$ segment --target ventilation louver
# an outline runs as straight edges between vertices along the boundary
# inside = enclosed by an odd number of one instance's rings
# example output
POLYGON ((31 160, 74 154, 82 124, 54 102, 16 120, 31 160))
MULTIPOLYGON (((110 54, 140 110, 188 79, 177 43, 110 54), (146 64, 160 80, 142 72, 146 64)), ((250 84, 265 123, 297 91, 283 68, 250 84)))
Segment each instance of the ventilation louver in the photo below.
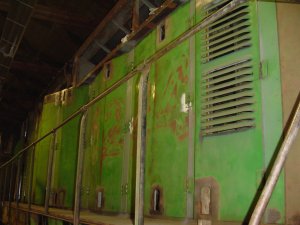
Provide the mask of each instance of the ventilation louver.
MULTIPOLYGON (((212 60, 242 49, 251 46, 251 30, 250 28, 251 24, 250 19, 249 6, 247 2, 230 13, 208 26, 202 34, 202 44, 201 55, 202 63, 206 63, 212 60)), ((205 17, 210 15, 215 12, 222 7, 231 1, 222 1, 216 4, 210 4, 204 8, 203 15, 205 17)))
POLYGON ((253 73, 253 67, 251 59, 245 59, 222 67, 211 70, 203 74, 202 79, 202 88, 203 92, 202 97, 202 107, 201 111, 202 113, 201 117, 202 123, 202 134, 205 135, 215 134, 249 128, 253 127, 255 124, 254 106, 253 73))

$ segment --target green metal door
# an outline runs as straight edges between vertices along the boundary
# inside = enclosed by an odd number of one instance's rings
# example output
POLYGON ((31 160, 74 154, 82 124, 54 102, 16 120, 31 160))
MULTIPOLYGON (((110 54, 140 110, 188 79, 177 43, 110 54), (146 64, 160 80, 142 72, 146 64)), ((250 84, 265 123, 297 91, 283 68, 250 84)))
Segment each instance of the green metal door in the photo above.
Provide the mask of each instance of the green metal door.
MULTIPOLYGON (((277 134, 281 131, 281 127, 275 126, 271 130, 263 110, 264 104, 262 100, 269 94, 262 92, 262 81, 263 77, 260 56, 259 28, 257 8, 257 2, 253 1, 244 4, 218 20, 196 35, 197 60, 196 73, 196 133, 199 137, 196 141, 196 214, 197 218, 209 218, 213 220, 232 221, 241 221, 246 220, 259 187, 265 170, 265 157, 276 150, 265 145, 264 135, 273 132, 277 134), (211 199, 207 203, 211 209, 206 211, 202 208, 205 204, 205 193, 211 193, 206 196, 211 199)), ((214 1, 205 5, 197 4, 197 22, 216 11, 230 1, 214 1)), ((277 116, 281 114, 273 104, 273 110, 277 116)), ((277 202, 274 206, 281 210, 281 203, 277 202)), ((279 222, 280 216, 271 222, 279 222)), ((276 141, 272 140, 276 146, 276 141)))
POLYGON ((189 123, 188 115, 190 101, 189 96, 188 82, 189 72, 189 42, 184 42, 155 62, 152 66, 150 72, 149 80, 147 122, 147 139, 146 162, 145 195, 145 215, 160 215, 174 217, 186 217, 187 166, 189 123))
MULTIPOLYGON (((50 135, 36 145, 34 161, 35 161, 34 167, 33 184, 33 203, 39 205, 43 205, 44 203, 46 187, 47 176, 48 164, 49 151, 51 147, 52 136, 50 135)), ((45 134, 53 129, 57 125, 60 120, 60 112, 59 108, 60 94, 59 92, 48 96, 47 95, 44 102, 43 107, 38 133, 38 137, 42 137, 45 134)), ((59 135, 57 132, 57 139, 59 135)))

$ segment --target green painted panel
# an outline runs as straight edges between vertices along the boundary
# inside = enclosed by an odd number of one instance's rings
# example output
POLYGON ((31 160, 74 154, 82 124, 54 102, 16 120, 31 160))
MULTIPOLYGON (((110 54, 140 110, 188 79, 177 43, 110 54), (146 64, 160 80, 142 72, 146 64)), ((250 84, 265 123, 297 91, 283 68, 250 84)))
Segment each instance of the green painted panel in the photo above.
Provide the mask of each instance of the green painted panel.
POLYGON ((189 50, 189 42, 184 42, 175 49, 166 54, 154 64, 150 72, 148 98, 147 131, 146 175, 145 194, 145 213, 149 216, 151 209, 151 201, 153 188, 159 186, 162 190, 163 215, 173 217, 185 217, 186 213, 186 187, 187 163, 188 141, 188 113, 185 107, 185 102, 188 98, 189 50))
MULTIPOLYGON (((125 140, 125 135, 128 130, 126 126, 130 121, 125 121, 127 94, 127 82, 90 108, 88 115, 87 135, 89 138, 85 156, 83 186, 85 190, 82 197, 83 207, 98 211, 115 212, 121 212, 121 185, 123 173, 122 169, 125 140), (103 192, 103 208, 97 208, 97 191, 103 192), (91 170, 96 172, 90 174, 91 170)), ((118 57, 111 62, 111 73, 108 79, 105 76, 105 70, 99 74, 99 78, 96 79, 90 87, 90 98, 96 97, 94 95, 106 89, 127 73, 126 66, 130 64, 130 60, 125 57, 118 57)), ((131 195, 128 198, 128 208, 131 208, 131 195)), ((129 96, 131 104, 134 96, 129 96)), ((128 147, 131 152, 132 145, 128 147)), ((127 107, 133 107, 130 103, 127 107)), ((129 144, 133 142, 131 139, 129 144)))
MULTIPOLYGON (((260 35, 260 47, 261 61, 266 69, 262 70, 263 74, 261 82, 262 95, 263 125, 263 134, 265 158, 264 161, 266 167, 268 166, 275 151, 278 147, 283 128, 282 113, 282 96, 280 91, 281 89, 280 66, 279 53, 279 46, 278 41, 277 32, 276 4, 271 2, 260 2, 259 0, 258 5, 260 35)), ((282 173, 270 200, 266 214, 266 218, 271 218, 275 215, 280 216, 280 219, 276 222, 285 223, 285 197, 284 177, 282 173)), ((274 222, 268 220, 265 222, 274 222)))
POLYGON ((103 126, 104 126, 103 130, 102 139, 103 143, 101 151, 101 160, 100 164, 101 180, 100 186, 104 189, 105 202, 104 209, 106 211, 120 212, 121 184, 121 180, 122 172, 121 168, 122 160, 122 153, 124 142, 124 129, 125 123, 124 118, 125 112, 125 108, 126 86, 122 85, 122 86, 112 93, 105 98, 105 108, 103 126))
POLYGON ((156 30, 154 30, 146 37, 135 47, 134 52, 134 59, 135 57, 134 64, 135 66, 140 64, 154 54, 156 49, 156 30))
POLYGON ((161 24, 164 24, 165 28, 165 36, 164 40, 160 40, 160 26, 157 27, 157 31, 156 32, 157 36, 156 39, 156 43, 157 49, 161 49, 162 48, 178 37, 187 30, 193 25, 193 19, 189 17, 190 13, 190 3, 189 2, 181 6, 173 13, 164 20, 161 24))
MULTIPOLYGON (((216 180, 218 191, 218 203, 217 219, 224 221, 243 221, 253 200, 265 169, 270 161, 276 147, 282 128, 282 117, 278 55, 277 40, 272 33, 276 28, 274 3, 249 2, 251 27, 247 38, 251 37, 250 46, 239 50, 236 44, 227 49, 225 43, 220 43, 219 56, 207 62, 202 61, 212 56, 203 56, 204 51, 202 39, 206 38, 201 31, 196 36, 196 77, 195 88, 196 132, 195 145, 196 149, 195 164, 196 182, 211 177, 216 180), (202 129, 203 124, 201 115, 203 88, 201 82, 205 73, 214 69, 227 66, 236 61, 252 58, 254 105, 254 117, 255 127, 230 133, 203 136, 202 129), (268 74, 260 74, 260 61, 266 62, 268 74)), ((153 188, 159 186, 162 191, 162 215, 168 217, 186 217, 187 189, 188 148, 189 122, 188 112, 189 102, 193 100, 188 86, 188 76, 190 72, 190 43, 186 41, 167 53, 153 64, 150 71, 148 95, 145 209, 145 214, 151 217, 153 188)), ((123 212, 132 213, 134 205, 135 161, 137 115, 138 75, 136 77, 120 87, 88 109, 87 129, 81 202, 82 208, 100 212, 118 213, 123 212), (97 207, 97 191, 103 191, 103 208, 97 207), (129 192, 124 193, 124 187, 127 183, 129 192), (126 162, 126 150, 129 154, 129 158, 126 162), (125 176, 124 167, 129 171, 125 176)), ((110 63, 110 76, 106 77, 105 67, 93 82, 87 87, 73 89, 73 101, 66 105, 57 105, 53 102, 44 105, 38 132, 39 137, 50 130, 60 121, 66 118, 86 101, 95 97, 111 86, 129 72, 132 66, 142 63, 159 49, 168 44, 191 26, 194 19, 189 17, 193 1, 182 6, 166 19, 166 39, 158 43, 157 29, 150 33, 132 52, 113 59, 110 63)), ((58 131, 53 182, 52 188, 66 190, 65 207, 71 208, 73 203, 74 187, 80 116, 58 131)), ((34 182, 35 204, 43 204, 45 191, 48 157, 51 138, 47 138, 37 145, 35 157, 34 182)), ((278 210, 282 218, 276 222, 284 222, 284 181, 281 177, 268 208, 278 210)), ((196 0, 196 22, 203 20, 201 0, 196 0)), ((240 36, 229 43, 244 39, 240 36)), ((49 225, 57 222, 49 220, 49 225)), ((212 46, 211 51, 219 46, 212 46)))
POLYGON ((30 225, 39 225, 40 224, 39 221, 39 216, 34 214, 31 214, 30 217, 30 225))
MULTIPOLYGON (((23 162, 24 164, 24 170, 22 174, 22 191, 21 189, 22 197, 22 201, 27 202, 28 202, 29 196, 28 197, 29 183, 30 172, 31 160, 31 155, 34 154, 33 149, 32 147, 28 152, 24 154, 23 162)), ((31 143, 35 141, 36 140, 38 135, 38 131, 39 121, 40 115, 36 114, 35 115, 37 116, 29 120, 29 127, 27 135, 28 135, 27 139, 27 143, 31 143)))
MULTIPOLYGON (((44 204, 45 192, 46 181, 47 177, 48 157, 50 147, 51 143, 51 135, 36 145, 35 156, 34 176, 33 183, 33 189, 34 197, 33 202, 39 205, 44 204)), ((57 123, 57 107, 53 101, 52 103, 48 103, 44 104, 39 128, 38 137, 42 137, 46 133, 53 129, 57 123)))
MULTIPOLYGON (((102 141, 101 136, 103 127, 102 125, 104 108, 103 105, 104 101, 101 100, 89 108, 88 112, 87 123, 87 128, 86 133, 88 138, 86 141, 86 147, 84 157, 84 165, 83 174, 82 189, 83 191, 81 197, 81 207, 85 209, 89 208, 93 210, 96 208, 96 192, 97 186, 100 182, 100 177, 99 173, 100 169, 100 164, 99 162, 101 153, 100 148, 102 145, 102 141), (95 171, 92 173, 89 171, 95 171)), ((92 99, 96 97, 100 93, 105 90, 105 81, 104 73, 103 69, 90 86, 89 84, 89 98, 92 99)))
MULTIPOLYGON (((107 88, 111 86, 117 81, 128 73, 133 65, 133 59, 130 59, 129 52, 129 54, 125 54, 115 58, 110 62, 111 66, 110 72, 110 76, 106 79, 105 80, 105 74, 101 75, 103 76, 102 82, 105 82, 105 88, 107 88)), ((105 73, 105 69, 103 72, 105 73)))
MULTIPOLYGON (((74 190, 76 168, 77 160, 77 156, 79 137, 80 122, 81 116, 78 116, 70 122, 61 128, 61 139, 59 145, 60 145, 59 156, 57 159, 58 166, 57 177, 57 191, 61 191, 66 194, 64 194, 64 207, 72 208, 73 204, 74 190), (68 179, 65 177, 68 176, 68 179)), ((64 120, 70 116, 73 113, 78 110, 81 106, 87 102, 87 86, 82 86, 82 87, 72 90, 72 94, 71 101, 65 105, 62 106, 62 119, 64 120)))
MULTIPOLYGON (((196 146, 196 179, 203 180, 210 176, 215 179, 218 187, 215 187, 219 193, 217 197, 219 203, 217 215, 219 220, 226 221, 243 221, 250 207, 256 193, 261 177, 263 170, 263 152, 261 106, 261 90, 259 76, 259 55, 258 28, 256 16, 256 4, 252 2, 249 5, 249 17, 252 25, 249 29, 252 38, 250 47, 239 49, 212 60, 206 63, 202 62, 202 51, 196 51, 196 62, 201 62, 196 64, 196 98, 196 135, 199 138, 195 140, 196 146), (201 109, 203 106, 201 103, 201 96, 203 92, 201 85, 201 80, 206 71, 228 66, 235 62, 250 58, 252 61, 253 80, 254 102, 254 106, 255 127, 250 129, 237 131, 229 133, 206 136, 201 136, 201 109)), ((196 37, 196 49, 203 49, 202 42, 204 31, 201 31, 196 37)), ((200 21, 202 10, 197 9, 198 21, 200 21)))
POLYGON ((64 225, 64 222, 62 221, 52 219, 48 218, 47 223, 49 225, 64 225))

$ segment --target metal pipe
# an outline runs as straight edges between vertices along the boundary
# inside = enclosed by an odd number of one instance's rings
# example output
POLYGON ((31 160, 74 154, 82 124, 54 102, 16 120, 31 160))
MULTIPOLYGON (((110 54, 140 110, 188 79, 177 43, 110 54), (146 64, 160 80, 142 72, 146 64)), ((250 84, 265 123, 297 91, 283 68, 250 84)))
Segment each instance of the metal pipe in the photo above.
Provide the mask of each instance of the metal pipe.
POLYGON ((8 168, 6 166, 5 168, 5 175, 3 189, 4 187, 2 195, 2 206, 3 206, 6 199, 6 195, 7 187, 6 189, 7 183, 7 178, 8 170, 7 172, 8 168))
POLYGON ((148 83, 149 69, 144 71, 140 79, 139 88, 138 111, 138 120, 137 137, 136 170, 136 176, 135 209, 135 225, 144 225, 144 197, 145 175, 145 166, 146 144, 146 125, 147 103, 147 91, 148 83))
POLYGON ((10 173, 10 179, 9 188, 8 199, 9 203, 8 210, 8 224, 12 224, 10 223, 11 219, 11 205, 13 188, 12 185, 13 187, 13 176, 14 178, 13 174, 14 166, 15 165, 11 164, 10 173))
POLYGON ((85 110, 106 96, 114 90, 143 70, 147 65, 149 65, 180 44, 195 34, 231 11, 240 5, 248 1, 249 0, 232 0, 232 1, 216 12, 203 20, 203 21, 196 25, 186 32, 184 33, 175 40, 169 44, 165 47, 157 51, 156 53, 141 64, 136 67, 130 72, 122 78, 116 82, 110 87, 101 93, 92 100, 73 113, 60 124, 50 131, 19 152, 13 157, 5 163, 0 166, 0 169, 9 164, 13 161, 20 155, 53 133, 53 130, 56 130, 62 127, 70 121, 77 117, 79 115, 85 110))
POLYGON ((84 155, 85 143, 86 124, 87 116, 87 111, 85 111, 82 116, 80 124, 79 144, 78 147, 77 166, 76 175, 75 194, 74 208, 73 223, 75 225, 79 225, 80 219, 80 211, 81 193, 82 179, 84 155))
POLYGON ((51 187, 52 173, 53 169, 53 165, 54 153, 56 145, 56 131, 53 131, 53 133, 50 150, 49 153, 48 165, 47 176, 46 188, 45 203, 45 212, 48 213, 49 209, 49 203, 51 187))
POLYGON ((32 191, 33 181, 34 165, 35 148, 35 146, 33 146, 33 149, 30 156, 31 156, 30 165, 30 172, 28 180, 29 182, 29 186, 27 195, 28 197, 28 207, 29 211, 31 209, 32 199, 32 191))
POLYGON ((252 214, 249 225, 258 225, 260 222, 271 196, 276 184, 284 165, 285 161, 293 143, 298 133, 300 126, 300 98, 296 101, 297 107, 292 120, 288 128, 288 132, 285 136, 280 148, 273 166, 269 175, 266 183, 263 189, 255 208, 252 214))
MULTIPOLYGON (((5 171, 3 170, 1 170, 0 173, 1 174, 0 179, 0 185, 2 188, 0 190, 0 196, 1 200, 0 200, 2 204, 3 189, 5 187, 3 185, 4 181, 4 177, 5 173, 4 175, 5 171)), ((0 207, 1 209, 1 204, 0 207)))
POLYGON ((19 201, 20 191, 20 172, 21 174, 20 167, 21 159, 20 157, 17 161, 17 170, 16 181, 15 186, 14 197, 14 201, 17 201, 17 205, 19 201))

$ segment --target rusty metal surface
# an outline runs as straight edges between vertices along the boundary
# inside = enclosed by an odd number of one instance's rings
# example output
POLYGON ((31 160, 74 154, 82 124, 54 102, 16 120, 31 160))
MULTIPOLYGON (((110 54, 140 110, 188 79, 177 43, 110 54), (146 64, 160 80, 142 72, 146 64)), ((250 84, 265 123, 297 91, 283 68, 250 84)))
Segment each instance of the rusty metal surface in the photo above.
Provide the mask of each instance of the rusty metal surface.
POLYGON ((130 34, 126 36, 126 41, 123 42, 125 43, 121 43, 115 48, 103 59, 83 77, 81 80, 77 81, 76 85, 79 86, 83 84, 89 79, 95 75, 103 66, 106 62, 120 54, 126 52, 130 51, 136 44, 139 40, 151 31, 159 22, 160 21, 174 10, 178 5, 177 3, 176 3, 172 0, 167 0, 151 15, 149 17, 146 21, 141 24, 140 25, 135 31, 130 34))
MULTIPOLYGON (((70 121, 77 117, 82 111, 86 110, 86 108, 90 107, 113 91, 131 78, 135 76, 139 71, 142 71, 145 66, 150 63, 155 61, 160 58, 165 54, 195 34, 220 18, 225 15, 232 10, 247 1, 245 0, 234 0, 228 4, 221 9, 216 13, 204 19, 199 23, 187 31, 180 35, 180 36, 150 57, 141 64, 140 64, 134 68, 123 77, 118 80, 112 85, 105 90, 79 109, 77 110, 57 126, 52 129, 58 129, 62 127, 70 121)), ((43 140, 54 132, 51 130, 33 142, 25 148, 20 151, 9 160, 0 166, 0 169, 8 165, 13 161, 20 155, 29 150, 30 148, 43 140)))
POLYGON ((142 73, 140 80, 139 86, 138 109, 137 143, 136 162, 136 175, 135 198, 135 225, 144 225, 144 206, 145 200, 144 202, 145 184, 145 173, 146 151, 146 141, 147 125, 146 127, 147 121, 147 106, 148 98, 147 94, 149 73, 150 67, 145 69, 142 73))
POLYGON ((219 202, 220 201, 219 196, 220 192, 220 188, 216 180, 212 177, 208 177, 204 178, 195 180, 195 218, 199 219, 203 219, 216 222, 218 220, 219 202), (203 188, 208 188, 210 189, 209 202, 209 213, 204 213, 205 211, 203 209, 205 202, 203 202, 203 198, 201 195, 201 190, 203 190, 203 188))
MULTIPOLYGON (((189 60, 191 56, 190 49, 193 45, 188 40, 198 29, 203 28, 207 21, 214 21, 216 17, 209 17, 205 23, 196 26, 176 39, 159 46, 157 53, 144 61, 147 66, 152 63, 156 64, 151 72, 151 87, 148 94, 151 101, 149 108, 151 116, 149 128, 156 132, 149 137, 148 143, 151 147, 148 156, 149 163, 148 174, 151 181, 146 196, 148 209, 154 207, 149 203, 152 199, 150 189, 154 186, 161 186, 163 191, 163 216, 175 216, 186 217, 187 197, 189 191, 192 196, 193 186, 190 177, 193 171, 187 163, 188 150, 191 158, 192 153, 191 132, 192 116, 189 110, 193 96, 189 92, 193 84, 189 67, 189 60), (173 178, 170 174, 177 174, 173 178), (176 191, 172 190, 176 185, 176 191)), ((94 134, 93 138, 101 139, 96 142, 92 138, 87 142, 94 143, 93 152, 89 153, 91 158, 90 168, 98 172, 89 177, 95 176, 95 180, 91 179, 92 185, 87 183, 85 190, 89 207, 95 208, 95 197, 98 190, 103 190, 105 197, 105 208, 109 210, 119 212, 120 192, 120 184, 122 173, 120 164, 125 162, 122 158, 125 143, 122 138, 124 134, 123 127, 128 121, 123 118, 125 111, 124 102, 126 102, 126 82, 145 68, 145 64, 139 65, 130 72, 130 67, 119 58, 112 61, 120 60, 121 64, 112 67, 111 77, 106 78, 104 72, 105 86, 95 90, 91 90, 91 101, 78 110, 59 125, 61 127, 88 108, 92 106, 94 115, 91 119, 91 128, 94 134), (116 186, 111 186, 112 182, 116 186)), ((271 212, 271 220, 276 219, 276 213, 271 212)), ((180 11, 179 15, 184 15, 184 11, 180 11)), ((232 3, 228 8, 235 7, 232 3)), ((204 197, 200 195, 200 199, 205 199, 204 197)), ((221 14, 226 12, 221 10, 221 14)), ((228 210, 224 206, 224 211, 228 210)), ((225 186, 225 189, 231 189, 225 186)), ((207 205, 209 201, 205 200, 207 205)))

